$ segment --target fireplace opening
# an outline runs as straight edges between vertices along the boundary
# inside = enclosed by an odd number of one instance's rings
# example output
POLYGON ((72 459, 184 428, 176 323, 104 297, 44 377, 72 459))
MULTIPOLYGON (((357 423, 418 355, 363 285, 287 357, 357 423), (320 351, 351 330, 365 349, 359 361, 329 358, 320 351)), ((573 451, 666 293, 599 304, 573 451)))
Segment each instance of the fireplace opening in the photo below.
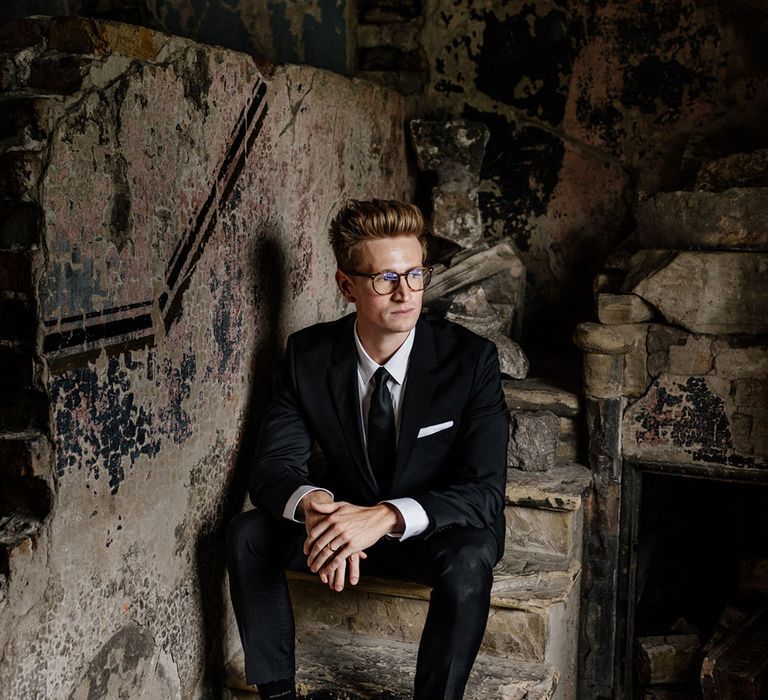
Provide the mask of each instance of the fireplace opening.
POLYGON ((632 562, 634 585, 630 587, 630 618, 633 690, 631 697, 649 699, 720 698, 768 698, 768 485, 644 472, 640 484, 632 562))

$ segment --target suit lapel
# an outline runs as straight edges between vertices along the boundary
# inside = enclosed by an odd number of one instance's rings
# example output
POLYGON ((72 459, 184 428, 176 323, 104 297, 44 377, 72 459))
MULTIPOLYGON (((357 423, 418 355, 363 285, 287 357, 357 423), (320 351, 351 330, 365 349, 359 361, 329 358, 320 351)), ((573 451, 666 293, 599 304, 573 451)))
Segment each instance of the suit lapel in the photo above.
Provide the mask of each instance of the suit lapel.
POLYGON ((400 426, 397 455, 393 483, 397 483, 400 476, 407 465, 416 442, 419 429, 429 406, 433 394, 435 383, 434 371, 436 364, 433 333, 430 325, 421 317, 416 328, 416 334, 409 361, 400 426))
POLYGON ((329 392, 332 398, 342 432, 355 465, 373 494, 379 494, 379 489, 367 459, 364 444, 358 393, 357 362, 357 352, 354 339, 354 313, 349 317, 351 321, 343 325, 337 337, 332 356, 333 363, 328 374, 329 392))

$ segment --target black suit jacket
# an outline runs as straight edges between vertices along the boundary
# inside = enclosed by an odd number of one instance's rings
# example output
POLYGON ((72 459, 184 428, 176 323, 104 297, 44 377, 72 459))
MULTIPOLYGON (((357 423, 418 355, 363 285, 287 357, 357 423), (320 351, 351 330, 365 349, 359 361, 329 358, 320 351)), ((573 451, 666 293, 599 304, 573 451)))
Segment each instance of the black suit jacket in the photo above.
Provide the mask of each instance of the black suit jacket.
POLYGON ((314 325, 289 336, 285 361, 261 430, 250 489, 252 503, 280 517, 285 504, 296 488, 309 483, 332 490, 336 499, 370 506, 386 498, 410 497, 421 503, 431 522, 423 537, 452 526, 492 527, 503 552, 508 415, 501 386, 496 345, 457 324, 422 315, 418 321, 405 384, 396 464, 390 492, 381 493, 365 453, 358 397, 357 354, 354 339, 354 313, 336 321, 314 325), (324 475, 311 479, 307 465, 315 440, 328 462, 324 475), (452 426, 418 438, 421 428, 452 422, 452 426))

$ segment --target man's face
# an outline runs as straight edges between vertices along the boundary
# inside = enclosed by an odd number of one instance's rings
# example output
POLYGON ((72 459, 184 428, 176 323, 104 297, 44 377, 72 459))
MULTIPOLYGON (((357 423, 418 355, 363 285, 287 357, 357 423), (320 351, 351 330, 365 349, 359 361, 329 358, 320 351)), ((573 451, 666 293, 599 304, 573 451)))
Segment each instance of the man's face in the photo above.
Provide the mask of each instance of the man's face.
MULTIPOLYGON (((407 285, 405 278, 401 278, 396 291, 388 295, 379 295, 373 289, 370 279, 347 275, 340 271, 337 274, 337 281, 344 296, 356 305, 358 330, 361 335, 371 338, 382 338, 386 336, 407 333, 415 326, 421 311, 423 291, 412 291, 407 285)), ((365 273, 378 273, 384 271, 404 273, 422 265, 422 248, 417 236, 400 236, 389 238, 368 240, 358 245, 358 264, 355 271, 365 273)))

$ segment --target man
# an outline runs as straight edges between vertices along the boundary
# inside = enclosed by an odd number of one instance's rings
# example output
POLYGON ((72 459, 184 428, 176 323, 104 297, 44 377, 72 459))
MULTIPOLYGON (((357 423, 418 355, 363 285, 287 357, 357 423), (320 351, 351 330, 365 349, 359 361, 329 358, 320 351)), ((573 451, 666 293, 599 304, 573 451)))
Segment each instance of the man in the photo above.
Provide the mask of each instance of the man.
POLYGON ((414 700, 461 699, 484 632, 489 609, 492 569, 503 553, 504 519, 503 513, 508 425, 495 345, 456 324, 421 315, 423 290, 432 274, 425 264, 424 220, 415 205, 394 201, 349 202, 331 223, 330 237, 338 267, 335 280, 343 296, 356 306, 356 313, 297 332, 288 339, 285 363, 261 430, 249 494, 256 508, 235 518, 228 533, 228 561, 231 595, 245 653, 247 682, 257 684, 262 698, 294 698, 294 627, 284 568, 314 571, 333 591, 358 582, 362 565, 364 572, 410 578, 433 588, 418 654, 414 700), (314 441, 319 445, 327 464, 324 475, 311 479, 307 465, 314 441))

